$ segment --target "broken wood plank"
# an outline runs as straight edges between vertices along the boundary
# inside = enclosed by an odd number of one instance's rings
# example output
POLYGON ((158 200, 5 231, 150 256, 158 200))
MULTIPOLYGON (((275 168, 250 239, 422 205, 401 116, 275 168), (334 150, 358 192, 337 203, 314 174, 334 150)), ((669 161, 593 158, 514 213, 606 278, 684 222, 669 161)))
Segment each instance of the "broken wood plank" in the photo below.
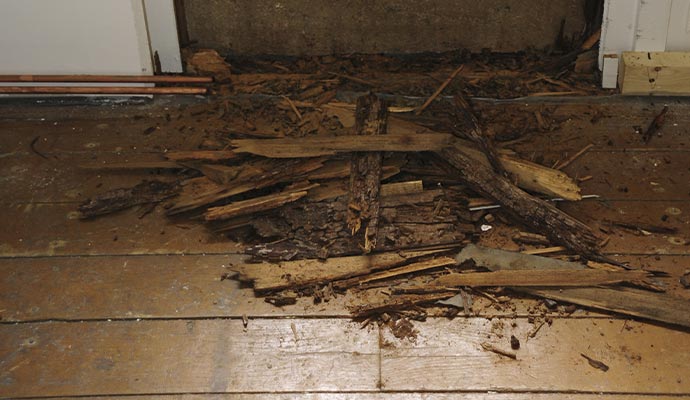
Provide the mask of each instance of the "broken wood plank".
POLYGON ((255 290, 259 292, 274 291, 288 288, 295 289, 311 285, 321 284, 367 274, 401 265, 409 261, 425 256, 429 256, 449 250, 443 248, 438 250, 405 251, 394 253, 384 253, 347 257, 335 257, 324 260, 312 259, 284 262, 276 264, 271 263, 243 264, 233 266, 232 270, 238 273, 237 279, 246 282, 252 282, 255 290))
POLYGON ((318 184, 313 184, 309 185, 303 185, 295 189, 287 190, 282 192, 241 201, 234 202, 223 206, 209 208, 204 215, 205 221, 212 221, 225 220, 240 216, 252 214, 277 208, 284 205, 298 200, 307 196, 309 189, 319 186, 318 184))
MULTIPOLYGON (((453 142, 455 150, 470 158, 475 162, 490 165, 483 153, 466 145, 468 142, 453 139, 452 135, 436 133, 402 134, 391 133, 384 136, 366 136, 362 137, 344 136, 317 136, 309 138, 267 139, 241 139, 231 141, 237 153, 246 152, 272 158, 298 158, 333 155, 339 153, 370 151, 374 152, 384 152, 388 151, 399 152, 437 151, 453 142)), ((500 155, 500 160, 506 171, 514 177, 518 186, 526 190, 570 200, 581 200, 580 189, 576 182, 565 173, 507 155, 500 155)))
POLYGON ((176 162, 168 161, 136 161, 132 162, 114 162, 92 163, 79 165, 79 168, 90 170, 129 170, 162 169, 185 169, 186 167, 176 162))
POLYGON ((568 288, 547 290, 543 289, 520 289, 526 293, 558 301, 562 301, 599 310, 603 310, 659 322, 690 328, 690 301, 672 295, 625 287, 617 287, 615 288, 568 288))
MULTIPOLYGON (((516 288, 521 292, 554 300, 567 302, 593 308, 675 325, 690 327, 690 309, 688 300, 663 293, 657 293, 638 289, 619 287, 617 288, 584 288, 538 289, 516 288)), ((470 245, 462 250, 455 259, 460 263, 473 259, 477 266, 484 267, 492 271, 509 270, 552 270, 560 273, 566 270, 581 269, 587 268, 582 264, 494 249, 488 249, 470 245)))
POLYGON ((504 177, 496 174, 490 168, 476 162, 465 154, 456 146, 450 146, 441 151, 439 155, 459 171, 459 177, 475 190, 503 205, 505 209, 536 231, 545 235, 555 243, 562 245, 582 256, 592 258, 599 257, 599 250, 602 240, 586 225, 556 208, 553 204, 532 196, 518 188, 504 177))
POLYGON ((259 162, 252 168, 246 167, 243 176, 225 185, 210 185, 206 191, 201 193, 191 193, 183 194, 167 211, 168 216, 191 211, 201 207, 211 205, 216 202, 240 194, 274 185, 278 183, 289 182, 303 178, 306 174, 323 166, 324 160, 319 158, 285 161, 278 163, 273 167, 273 160, 259 162))
POLYGON ((454 265, 456 262, 453 258, 447 257, 440 257, 429 260, 414 263, 400 267, 391 269, 384 271, 357 277, 345 280, 337 281, 333 283, 334 288, 341 290, 358 285, 379 280, 381 280, 417 272, 426 271, 446 266, 454 265))
MULTIPOLYGON (((347 223, 352 235, 361 238, 359 242, 364 252, 369 253, 376 247, 378 235, 378 225, 380 202, 380 193, 382 170, 382 153, 378 152, 352 153, 349 190, 349 197, 347 211, 347 223)), ((356 137, 369 136, 381 136, 387 134, 387 103, 371 94, 357 98, 356 119, 356 137)))
POLYGON ((633 271, 612 271, 592 269, 566 270, 560 270, 556 272, 552 270, 536 270, 502 270, 491 272, 465 273, 453 273, 441 276, 425 285, 425 287, 438 287, 442 288, 453 287, 521 287, 525 286, 540 287, 587 287, 620 283, 641 281, 650 276, 646 271, 639 270, 633 271))
MULTIPOLYGON (((529 191, 573 201, 581 200, 580 189, 576 182, 565 173, 537 164, 526 161, 507 154, 499 153, 499 158, 502 165, 516 182, 517 186, 529 191)), ((389 117, 389 138, 401 134, 416 135, 434 134, 439 133, 418 124, 395 117, 389 117)), ((346 128, 352 128, 354 124, 354 110, 330 104, 323 107, 325 112, 337 117, 346 128)), ((458 139, 454 142, 468 156, 486 165, 492 166, 483 152, 473 147, 470 141, 458 139)), ((421 151, 425 148, 410 146, 407 151, 421 151)), ((297 150, 291 154, 296 157, 297 150)), ((375 146, 371 149, 378 151, 375 146)), ((406 150, 400 147, 401 152, 406 150)), ((341 151, 347 151, 344 147, 341 151)))

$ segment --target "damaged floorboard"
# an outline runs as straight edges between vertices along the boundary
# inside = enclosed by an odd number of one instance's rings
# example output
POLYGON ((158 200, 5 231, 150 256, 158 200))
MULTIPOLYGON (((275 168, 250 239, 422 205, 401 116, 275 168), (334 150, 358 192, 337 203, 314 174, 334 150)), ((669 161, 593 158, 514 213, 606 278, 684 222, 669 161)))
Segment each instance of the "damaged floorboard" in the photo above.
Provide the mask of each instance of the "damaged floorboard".
MULTIPOLYGON (((157 173, 145 171, 112 174, 74 169, 81 162, 144 160, 162 155, 161 142, 173 149, 196 149, 189 121, 165 118, 167 112, 135 108, 130 114, 147 118, 64 120, 45 111, 46 121, 2 120, 2 151, 14 154, 0 158, 4 170, 12 171, 2 182, 17 189, 14 193, 3 192, 0 218, 7 223, 0 236, 0 396, 15 398, 26 396, 136 396, 203 400, 207 398, 292 399, 350 398, 359 399, 422 399, 543 400, 611 398, 690 398, 688 332, 591 311, 542 311, 534 300, 515 300, 515 309, 496 310, 489 300, 474 294, 477 314, 448 321, 439 310, 424 322, 413 322, 417 339, 398 339, 385 329, 350 322, 346 295, 315 305, 305 298, 290 306, 275 308, 235 282, 221 279, 242 248, 188 221, 168 221, 160 208, 143 217, 137 208, 89 222, 74 220, 77 203, 107 188, 131 186, 157 173), (481 349, 483 342, 509 351, 511 334, 522 342, 515 361, 481 349), (38 130, 43 134, 36 148, 53 159, 48 162, 26 149, 38 130), (607 364, 607 373, 591 367, 580 353, 607 364), (552 316, 532 338, 535 317, 552 316), (142 136, 153 125, 161 128, 142 136), (552 374, 567 367, 569 374, 552 374)), ((640 147, 631 125, 645 125, 654 111, 612 104, 558 106, 556 114, 582 116, 564 123, 562 130, 539 134, 521 155, 530 159, 529 147, 544 149, 545 165, 558 161, 548 147, 554 142, 567 142, 573 153, 592 142, 597 146, 565 169, 572 177, 594 176, 581 184, 584 194, 596 193, 614 201, 558 205, 599 231, 601 218, 675 227, 677 234, 651 234, 620 228, 609 229, 610 241, 603 251, 614 258, 671 274, 659 279, 672 294, 689 300, 690 296, 677 279, 690 265, 689 247, 674 238, 689 240, 686 154, 687 118, 681 111, 670 114, 664 136, 652 138, 650 146, 661 150, 628 152, 623 149, 640 147), (595 124, 588 121, 598 110, 606 115, 595 124)), ((519 250, 512 241, 513 229, 503 230, 498 220, 493 229, 481 235, 479 243, 519 250)), ((201 113, 192 118, 214 118, 201 113)))

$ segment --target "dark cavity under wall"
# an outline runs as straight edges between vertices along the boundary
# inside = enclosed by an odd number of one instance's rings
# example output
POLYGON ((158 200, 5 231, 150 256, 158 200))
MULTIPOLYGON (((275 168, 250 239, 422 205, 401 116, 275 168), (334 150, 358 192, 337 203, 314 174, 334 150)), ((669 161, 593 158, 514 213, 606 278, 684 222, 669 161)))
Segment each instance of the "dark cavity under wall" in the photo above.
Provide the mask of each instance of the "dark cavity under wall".
POLYGON ((354 53, 405 53, 431 51, 443 51, 465 48, 475 52, 488 48, 493 51, 508 52, 523 50, 527 48, 542 48, 554 44, 564 20, 564 35, 569 36, 581 34, 585 26, 584 7, 585 0, 426 0, 412 1, 398 0, 386 1, 346 0, 340 1, 322 0, 184 0, 190 40, 200 46, 240 55, 316 55, 354 53))

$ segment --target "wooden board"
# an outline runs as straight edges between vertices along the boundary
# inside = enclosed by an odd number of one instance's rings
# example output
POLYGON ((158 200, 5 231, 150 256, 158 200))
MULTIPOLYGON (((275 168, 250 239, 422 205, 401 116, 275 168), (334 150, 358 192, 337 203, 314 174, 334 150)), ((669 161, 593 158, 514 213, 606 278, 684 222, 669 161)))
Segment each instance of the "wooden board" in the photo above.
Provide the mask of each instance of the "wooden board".
MULTIPOLYGON (((298 299, 297 305, 276 307, 255 296, 251 288, 242 287, 234 280, 221 280, 221 276, 229 271, 228 265, 238 261, 238 256, 169 255, 163 256, 44 257, 36 258, 0 258, 0 315, 3 321, 16 322, 51 320, 92 320, 123 319, 241 317, 315 316, 350 317, 346 306, 355 300, 362 301, 351 294, 336 297, 327 302, 314 305, 311 298, 298 299)), ((629 256, 620 258, 641 267, 667 272, 671 276, 659 280, 668 294, 690 301, 690 292, 679 284, 678 278, 690 265, 690 256, 660 256, 658 260, 653 256, 629 256)), ((483 316, 518 316, 539 315, 543 309, 533 307, 536 301, 516 299, 511 302, 516 307, 494 307, 491 301, 481 296, 474 296, 475 311, 483 316)), ((577 313, 575 317, 586 315, 604 317, 610 315, 591 313, 577 313)), ((557 309, 548 313, 555 318, 563 317, 557 309)))
POLYGON ((622 52, 618 79, 622 95, 661 95, 690 96, 690 52, 622 52))
POLYGON ((543 326, 535 337, 527 340, 527 336, 535 327, 524 318, 503 321, 473 318, 456 320, 432 319, 414 325, 418 332, 416 340, 398 339, 384 329, 380 338, 376 328, 360 329, 359 324, 337 319, 290 319, 250 320, 245 329, 241 320, 223 320, 59 323, 0 325, 0 357, 6 364, 0 396, 64 396, 122 394, 286 392, 377 392, 379 379, 384 391, 544 392, 689 394, 690 388, 687 378, 690 344, 686 333, 629 321, 606 321, 589 319, 557 320, 550 326, 543 326), (511 333, 523 342, 516 361, 504 359, 493 353, 482 350, 481 343, 490 342, 502 347, 507 347, 511 333), (606 373, 588 366, 580 352, 603 362, 611 368, 606 373), (568 368, 569 374, 553 374, 554 369, 568 368))
MULTIPOLYGON (((379 393, 292 393, 286 394, 270 393, 253 394, 249 393, 237 394, 202 394, 172 395, 126 396, 132 400, 269 400, 398 400, 564 400, 568 399, 577 400, 596 400, 601 399, 601 394, 549 393, 472 393, 460 392, 438 393, 422 393, 392 392, 388 391, 379 393)), ((606 394, 606 400, 649 400, 649 396, 641 395, 628 395, 606 394)), ((681 400, 690 399, 690 396, 664 395, 655 394, 655 399, 681 400)), ((117 396, 89 396, 90 400, 112 400, 122 398, 117 396)), ((66 397, 53 397, 57 400, 77 400, 80 398, 66 397)))
POLYGON ((194 221, 185 220, 179 221, 166 217, 160 208, 140 219, 141 210, 133 209, 91 220, 85 221, 76 219, 76 204, 23 204, 4 207, 0 211, 0 216, 6 223, 4 228, 0 233, 0 256, 7 257, 28 256, 83 255, 151 254, 235 254, 241 251, 242 247, 221 235, 211 233, 206 227, 194 221))
POLYGON ((600 392, 633 393, 688 393, 690 386, 685 370, 690 360, 690 343, 688 333, 635 322, 582 320, 555 320, 551 326, 544 325, 534 338, 526 339, 534 327, 525 320, 506 321, 475 319, 450 321, 435 318, 424 323, 414 323, 418 333, 416 341, 399 340, 384 330, 382 356, 382 385, 385 390, 465 391, 484 390, 600 392), (489 342, 500 348, 510 349, 510 335, 515 335, 521 342, 517 362, 482 349, 481 343, 489 342), (610 366, 608 373, 593 368, 580 356, 581 352, 610 366), (568 373, 553 373, 561 370, 568 373))
POLYGON ((242 320, 213 320, 62 323, 7 325, 0 326, 0 360, 4 360, 0 397, 100 395, 115 394, 214 393, 236 392, 375 391, 378 380, 378 333, 371 329, 360 329, 358 324, 339 319, 285 319, 251 320, 244 328, 242 320))

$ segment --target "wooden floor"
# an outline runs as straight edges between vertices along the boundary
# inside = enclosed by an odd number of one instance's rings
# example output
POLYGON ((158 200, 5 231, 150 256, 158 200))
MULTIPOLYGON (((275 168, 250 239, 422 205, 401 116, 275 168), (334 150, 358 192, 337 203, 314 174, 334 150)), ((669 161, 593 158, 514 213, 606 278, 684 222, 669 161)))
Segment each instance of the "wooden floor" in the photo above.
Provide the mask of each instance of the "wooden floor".
MULTIPOLYGON (((552 325, 545 324, 532 339, 536 301, 517 301, 514 309, 479 308, 477 316, 448 319, 436 316, 415 324, 418 338, 401 340, 374 325, 363 328, 348 319, 346 296, 316 306, 303 299, 295 306, 276 308, 254 297, 251 291, 220 277, 238 257, 239 246, 187 220, 168 221, 159 209, 141 219, 137 209, 87 222, 77 221, 76 204, 99 191, 137 183, 149 173, 138 171, 112 173, 79 168, 86 163, 147 159, 168 149, 192 148, 191 134, 181 133, 177 116, 191 113, 173 101, 151 105, 90 107, 0 106, 0 219, 4 225, 0 233, 0 398, 97 398, 272 399, 535 399, 654 398, 690 398, 690 332, 580 309, 568 317, 554 310, 552 325), (516 361, 483 350, 480 343, 488 341, 505 348, 512 334, 523 342, 516 361), (581 354, 600 360, 611 368, 606 372, 591 367, 581 354)), ((644 146, 632 126, 648 124, 660 106, 641 100, 613 98, 608 102, 551 105, 565 118, 560 130, 543 134, 514 146, 523 156, 540 155, 546 160, 565 158, 591 142, 596 147, 566 169, 572 175, 594 177, 582 184, 585 194, 600 194, 604 200, 563 205, 568 212, 597 228, 605 218, 678 227, 678 235, 642 235, 615 229, 605 251, 614 257, 671 274, 660 281, 671 294, 690 300, 690 294, 677 280, 690 266, 690 102, 673 101, 663 135, 644 146)), ((481 239, 495 246, 514 248, 507 228, 497 228, 481 239)))

